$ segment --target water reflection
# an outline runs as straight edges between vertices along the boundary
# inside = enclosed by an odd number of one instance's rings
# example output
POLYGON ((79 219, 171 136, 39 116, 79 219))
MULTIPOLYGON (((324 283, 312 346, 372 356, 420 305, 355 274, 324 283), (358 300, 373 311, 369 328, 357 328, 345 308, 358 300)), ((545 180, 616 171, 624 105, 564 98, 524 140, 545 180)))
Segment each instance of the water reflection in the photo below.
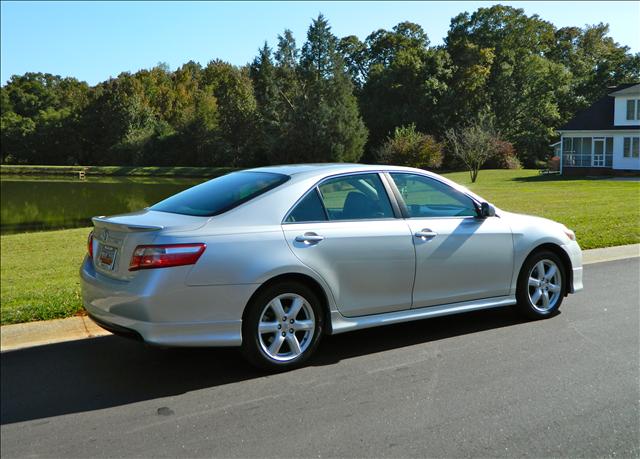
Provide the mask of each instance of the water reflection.
POLYGON ((180 191, 206 180, 206 179, 128 178, 113 177, 105 178, 89 178, 85 181, 47 177, 16 177, 2 176, 0 180, 1 222, 0 229, 2 234, 39 230, 81 227, 90 225, 90 217, 98 215, 113 215, 142 209, 180 191))

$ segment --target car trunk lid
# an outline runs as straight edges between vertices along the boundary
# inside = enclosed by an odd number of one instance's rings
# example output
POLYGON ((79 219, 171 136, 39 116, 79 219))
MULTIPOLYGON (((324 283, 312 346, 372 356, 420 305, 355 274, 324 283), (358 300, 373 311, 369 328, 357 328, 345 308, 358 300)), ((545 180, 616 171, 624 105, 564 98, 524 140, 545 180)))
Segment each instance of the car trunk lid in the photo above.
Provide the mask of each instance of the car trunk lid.
POLYGON ((168 231, 177 232, 195 230, 207 223, 209 217, 198 217, 147 210, 143 211, 107 217, 103 216, 92 218, 94 229, 93 263, 98 272, 107 276, 122 280, 127 280, 136 276, 136 271, 129 271, 129 265, 133 252, 138 245, 150 245, 160 233, 168 231))

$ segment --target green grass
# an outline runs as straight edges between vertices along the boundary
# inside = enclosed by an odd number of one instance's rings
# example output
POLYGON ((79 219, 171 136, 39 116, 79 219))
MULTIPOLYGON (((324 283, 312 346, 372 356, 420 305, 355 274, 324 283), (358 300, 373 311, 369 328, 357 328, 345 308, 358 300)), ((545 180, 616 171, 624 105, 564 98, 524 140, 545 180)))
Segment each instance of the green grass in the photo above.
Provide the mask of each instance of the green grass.
POLYGON ((71 316, 82 310, 79 286, 79 269, 86 250, 86 240, 90 230, 85 228, 67 230, 9 235, 1 235, 0 291, 1 303, 0 316, 2 325, 8 324, 67 317, 71 316))
MULTIPOLYGON (((640 183, 589 179, 562 179, 558 177, 538 176, 537 171, 521 170, 482 170, 476 184, 470 184, 468 173, 448 173, 447 177, 466 186, 504 210, 538 215, 556 220, 575 230, 581 246, 585 249, 635 243, 640 242, 640 183)), ((1 236, 0 313, 2 324, 67 317, 78 313, 82 308, 80 297, 78 272, 86 247, 86 240, 89 228, 1 236)))
POLYGON ((202 177, 211 178, 225 174, 237 169, 230 167, 137 167, 113 166, 38 166, 0 165, 0 175, 37 175, 60 176, 70 176, 77 177, 79 171, 84 170, 87 176, 141 177, 181 177, 198 178, 202 177))

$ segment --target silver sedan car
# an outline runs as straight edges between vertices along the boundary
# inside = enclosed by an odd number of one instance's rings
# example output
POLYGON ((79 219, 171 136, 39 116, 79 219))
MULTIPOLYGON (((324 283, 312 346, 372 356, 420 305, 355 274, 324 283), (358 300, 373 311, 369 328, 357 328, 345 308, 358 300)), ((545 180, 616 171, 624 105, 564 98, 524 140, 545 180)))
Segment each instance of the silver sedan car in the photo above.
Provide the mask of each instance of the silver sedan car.
POLYGON ((457 183, 423 170, 402 167, 347 164, 310 164, 259 168, 232 173, 195 186, 140 212, 93 219, 94 229, 89 237, 88 253, 81 268, 83 302, 91 318, 106 329, 162 346, 239 346, 250 363, 269 369, 287 369, 300 365, 314 353, 323 335, 496 307, 515 307, 527 317, 535 319, 553 316, 565 296, 582 289, 582 254, 573 232, 563 225, 549 220, 501 211, 457 183))

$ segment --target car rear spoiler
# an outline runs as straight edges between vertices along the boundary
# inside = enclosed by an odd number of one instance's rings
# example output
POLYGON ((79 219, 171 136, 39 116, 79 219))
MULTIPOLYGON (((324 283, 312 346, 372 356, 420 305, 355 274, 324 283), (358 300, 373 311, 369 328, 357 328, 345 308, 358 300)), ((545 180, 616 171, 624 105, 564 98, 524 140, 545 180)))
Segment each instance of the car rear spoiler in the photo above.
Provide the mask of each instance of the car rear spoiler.
POLYGON ((109 220, 110 217, 102 216, 98 216, 91 219, 94 225, 95 226, 99 226, 118 231, 131 232, 139 232, 158 231, 164 229, 164 226, 150 225, 145 225, 122 223, 114 222, 109 220))

